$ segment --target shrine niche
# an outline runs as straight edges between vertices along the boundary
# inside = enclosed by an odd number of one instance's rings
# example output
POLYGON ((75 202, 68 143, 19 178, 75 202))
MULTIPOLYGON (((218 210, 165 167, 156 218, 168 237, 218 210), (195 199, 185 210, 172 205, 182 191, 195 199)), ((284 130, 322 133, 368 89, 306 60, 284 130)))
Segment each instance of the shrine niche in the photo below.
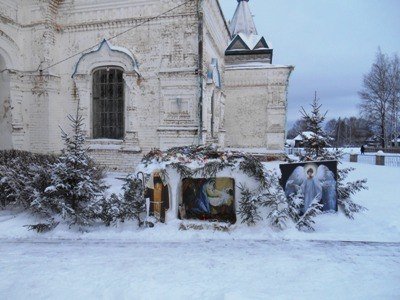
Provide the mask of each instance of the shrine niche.
POLYGON ((149 198, 150 202, 149 209, 149 215, 154 217, 161 222, 165 222, 165 213, 169 208, 169 191, 168 186, 162 179, 159 172, 155 171, 151 175, 150 179, 149 179, 145 193, 145 197, 149 198))
POLYGON ((182 180, 182 201, 179 208, 179 215, 180 219, 194 219, 216 221, 223 221, 232 223, 236 223, 235 200, 235 184, 233 178, 220 177, 218 178, 186 178, 182 180))

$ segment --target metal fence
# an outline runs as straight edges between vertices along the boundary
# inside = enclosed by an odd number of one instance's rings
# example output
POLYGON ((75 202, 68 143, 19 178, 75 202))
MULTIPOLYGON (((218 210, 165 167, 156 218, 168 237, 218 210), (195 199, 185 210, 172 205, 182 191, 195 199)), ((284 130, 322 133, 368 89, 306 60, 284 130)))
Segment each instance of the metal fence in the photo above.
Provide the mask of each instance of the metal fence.
POLYGON ((387 166, 396 167, 400 167, 400 156, 385 156, 385 165, 387 166))
MULTIPOLYGON (((400 167, 400 155, 387 155, 365 154, 366 155, 344 153, 342 161, 346 162, 350 162, 366 164, 377 165, 381 165, 393 167, 400 167)), ((286 154, 293 155, 301 152, 304 148, 286 148, 286 154)))
POLYGON ((287 147, 289 148, 285 148, 285 153, 288 155, 296 155, 301 154, 304 149, 302 148, 293 148, 289 147, 291 148, 287 147))
POLYGON ((364 155, 357 155, 357 161, 358 163, 371 164, 376 164, 376 155, 366 154, 364 155))

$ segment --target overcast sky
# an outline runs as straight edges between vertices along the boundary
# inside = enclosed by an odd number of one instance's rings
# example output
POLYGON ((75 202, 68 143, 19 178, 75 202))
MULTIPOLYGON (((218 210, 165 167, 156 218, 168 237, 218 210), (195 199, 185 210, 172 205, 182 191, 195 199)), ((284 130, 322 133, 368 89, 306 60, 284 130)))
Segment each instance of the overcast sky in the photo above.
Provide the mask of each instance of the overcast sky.
MULTIPOLYGON (((383 52, 391 55, 395 53, 400 54, 400 0, 259 0, 250 0, 249 4, 259 33, 269 41, 274 49, 273 64, 281 64, 294 65, 296 70, 291 74, 288 98, 288 124, 299 118, 300 107, 304 106, 307 110, 316 90, 324 110, 328 110, 327 119, 333 118, 358 115, 357 105, 360 101, 357 92, 362 88, 362 76, 370 70, 379 45, 383 52)), ((225 15, 228 20, 232 18, 237 4, 237 0, 219 0, 225 15)))

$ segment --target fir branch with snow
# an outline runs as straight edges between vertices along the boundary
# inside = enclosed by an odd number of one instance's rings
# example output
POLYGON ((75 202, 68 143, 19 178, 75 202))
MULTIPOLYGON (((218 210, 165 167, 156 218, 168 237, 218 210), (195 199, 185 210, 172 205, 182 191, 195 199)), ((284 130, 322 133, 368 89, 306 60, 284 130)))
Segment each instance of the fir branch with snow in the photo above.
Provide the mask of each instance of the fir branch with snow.
POLYGON ((304 202, 304 197, 301 191, 301 190, 291 194, 287 197, 288 207, 288 216, 296 223, 298 222, 301 216, 301 209, 304 202))
POLYGON ((305 213, 301 216, 299 220, 296 224, 296 228, 301 231, 315 231, 314 227, 315 223, 314 218, 320 214, 321 214, 322 210, 322 204, 321 204, 317 201, 313 201, 312 203, 305 213))
POLYGON ((289 217, 288 212, 288 203, 284 192, 279 183, 278 175, 273 172, 268 172, 264 174, 265 182, 265 187, 263 191, 259 197, 261 205, 268 208, 269 210, 267 217, 270 225, 277 229, 282 230, 287 226, 286 222, 289 217))
POLYGON ((124 192, 121 203, 120 208, 120 212, 118 217, 122 222, 126 219, 134 219, 138 222, 138 226, 141 227, 144 223, 143 215, 146 211, 146 201, 144 195, 144 190, 143 183, 140 179, 130 176, 125 179, 125 183, 122 188, 124 192))
POLYGON ((260 217, 259 210, 260 202, 258 197, 249 190, 246 186, 240 184, 239 188, 241 192, 241 199, 239 202, 239 208, 238 212, 242 220, 242 223, 246 223, 248 226, 255 225, 258 221, 262 220, 261 215, 260 217))
POLYGON ((262 196, 265 200, 262 201, 262 204, 270 209, 266 219, 269 221, 270 225, 277 229, 281 230, 285 229, 287 225, 286 222, 288 218, 288 205, 286 197, 283 191, 277 189, 269 193, 267 193, 262 196))
POLYGON ((254 178, 255 179, 260 183, 260 187, 263 188, 267 187, 267 182, 265 179, 264 168, 261 162, 255 157, 251 155, 245 155, 244 157, 243 155, 243 159, 239 164, 239 169, 245 173, 247 175, 254 178))
POLYGON ((111 224, 116 225, 120 215, 121 215, 121 208, 120 210, 121 203, 121 199, 117 194, 113 193, 108 197, 103 197, 100 202, 100 206, 101 210, 98 216, 101 221, 107 226, 110 226, 111 224))
POLYGON ((346 216, 351 219, 354 219, 354 214, 360 212, 368 210, 366 208, 352 201, 351 196, 362 190, 369 189, 366 185, 367 181, 366 179, 357 180, 353 182, 346 182, 345 180, 350 172, 354 170, 354 168, 344 168, 338 170, 338 179, 337 183, 338 197, 338 204, 339 208, 343 211, 346 216))

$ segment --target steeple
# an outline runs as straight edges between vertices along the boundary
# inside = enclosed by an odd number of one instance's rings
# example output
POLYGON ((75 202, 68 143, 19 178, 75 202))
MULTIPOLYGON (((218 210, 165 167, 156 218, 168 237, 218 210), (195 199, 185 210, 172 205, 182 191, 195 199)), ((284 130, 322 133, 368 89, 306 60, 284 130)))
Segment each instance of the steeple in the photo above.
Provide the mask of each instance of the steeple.
POLYGON ((233 38, 236 34, 242 33, 248 36, 252 34, 257 35, 257 32, 252 15, 248 4, 249 0, 238 0, 238 5, 235 12, 230 24, 229 29, 233 38))
POLYGON ((273 50, 268 44, 264 37, 258 34, 254 22, 249 6, 249 0, 237 0, 238 4, 231 22, 229 28, 232 38, 225 52, 227 57, 226 61, 257 62, 272 63, 273 50))

